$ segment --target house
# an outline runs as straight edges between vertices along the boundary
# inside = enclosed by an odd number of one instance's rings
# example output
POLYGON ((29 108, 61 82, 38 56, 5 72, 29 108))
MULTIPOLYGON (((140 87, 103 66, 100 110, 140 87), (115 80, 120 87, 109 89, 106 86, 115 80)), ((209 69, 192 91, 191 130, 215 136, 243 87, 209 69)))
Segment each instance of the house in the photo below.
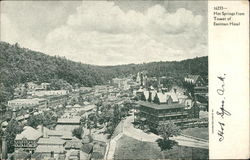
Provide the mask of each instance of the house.
POLYGON ((41 136, 42 138, 42 133, 33 128, 29 126, 25 126, 23 132, 22 132, 19 134, 17 134, 14 142, 15 150, 17 150, 21 149, 28 152, 34 152, 38 144, 38 141, 41 136))
POLYGON ((188 83, 192 84, 196 87, 205 86, 206 84, 203 78, 199 75, 188 75, 188 76, 184 78, 184 81, 188 83))

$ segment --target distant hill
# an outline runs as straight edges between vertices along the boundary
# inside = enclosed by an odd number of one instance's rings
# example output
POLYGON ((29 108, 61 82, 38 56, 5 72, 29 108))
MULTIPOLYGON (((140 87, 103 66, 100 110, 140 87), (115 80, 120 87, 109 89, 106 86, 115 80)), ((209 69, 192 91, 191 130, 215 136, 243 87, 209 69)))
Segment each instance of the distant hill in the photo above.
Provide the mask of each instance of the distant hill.
POLYGON ((203 76, 207 77, 208 71, 208 57, 203 57, 191 59, 184 60, 179 62, 175 61, 169 62, 155 62, 139 64, 132 64, 112 66, 98 66, 85 64, 69 60, 64 57, 52 56, 47 55, 43 53, 30 50, 25 48, 21 48, 18 44, 12 45, 4 42, 0 42, 0 83, 2 83, 6 86, 12 86, 19 83, 23 83, 32 81, 41 82, 50 82, 50 79, 62 79, 66 81, 71 84, 78 84, 86 86, 91 86, 99 84, 105 84, 109 80, 115 77, 123 77, 127 76, 131 74, 135 75, 139 71, 147 70, 149 76, 156 76, 182 77, 188 74, 199 74, 203 76))

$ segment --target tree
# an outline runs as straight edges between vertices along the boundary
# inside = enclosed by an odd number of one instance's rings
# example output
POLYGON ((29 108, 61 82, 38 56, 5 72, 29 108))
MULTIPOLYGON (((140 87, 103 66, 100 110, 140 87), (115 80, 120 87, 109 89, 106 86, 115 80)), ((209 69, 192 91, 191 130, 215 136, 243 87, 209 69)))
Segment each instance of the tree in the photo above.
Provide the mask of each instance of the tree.
MULTIPOLYGON (((44 112, 44 114, 33 115, 29 117, 28 122, 27 120, 27 125, 31 126, 31 127, 35 128, 39 125, 43 124, 45 126, 49 128, 54 128, 57 122, 58 117, 57 116, 55 113, 55 112, 49 111, 48 112, 44 112)), ((56 112, 58 113, 61 114, 61 111, 56 112)))
POLYGON ((173 122, 166 122, 164 123, 159 125, 157 129, 158 129, 158 133, 162 136, 164 142, 167 142, 169 139, 171 137, 180 135, 181 131, 173 122))
POLYGON ((13 119, 10 121, 9 121, 8 125, 4 133, 6 137, 7 147, 8 153, 10 153, 14 152, 14 142, 16 135, 21 133, 23 130, 23 126, 18 124, 18 121, 17 121, 13 119))
POLYGON ((42 115, 32 115, 32 117, 31 115, 27 121, 27 125, 32 127, 35 128, 39 125, 42 124, 43 124, 43 119, 44 119, 42 115))
POLYGON ((69 84, 66 80, 60 79, 51 79, 50 82, 50 88, 56 90, 61 90, 62 89, 72 91, 73 88, 71 84, 69 84))
POLYGON ((78 138, 78 139, 82 139, 82 136, 84 132, 82 128, 83 127, 79 127, 74 129, 73 128, 72 135, 74 136, 78 138))
POLYGON ((78 99, 76 97, 72 97, 70 100, 69 105, 75 106, 73 105, 77 104, 78 99))
POLYGON ((11 89, 7 87, 2 83, 0 83, 0 102, 5 102, 12 98, 13 94, 10 90, 11 89))
POLYGON ((80 122, 82 126, 85 126, 87 123, 87 118, 85 117, 81 117, 80 122))
POLYGON ((121 117, 121 113, 120 112, 119 107, 116 103, 114 106, 113 115, 113 119, 114 125, 118 124, 119 121, 121 117))
POLYGON ((92 122, 94 126, 92 127, 95 127, 96 129, 98 120, 96 113, 90 113, 88 116, 88 120, 92 122))

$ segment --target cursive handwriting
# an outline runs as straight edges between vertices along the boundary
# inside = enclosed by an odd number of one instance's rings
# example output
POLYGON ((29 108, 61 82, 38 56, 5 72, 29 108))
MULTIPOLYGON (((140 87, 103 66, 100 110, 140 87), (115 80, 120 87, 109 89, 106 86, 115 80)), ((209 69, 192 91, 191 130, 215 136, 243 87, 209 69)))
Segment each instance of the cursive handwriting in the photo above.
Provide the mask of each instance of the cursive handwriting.
POLYGON ((215 112, 218 113, 216 114, 221 116, 221 118, 224 118, 224 115, 231 116, 231 113, 228 111, 224 109, 224 105, 225 101, 223 100, 222 99, 221 104, 220 111, 215 112))
MULTIPOLYGON (((221 88, 219 89, 217 89, 217 93, 220 95, 224 95, 225 89, 224 90, 225 82, 224 81, 225 77, 219 76, 217 77, 222 83, 221 88)), ((225 74, 223 75, 225 76, 225 74)))
POLYGON ((216 77, 220 80, 221 84, 221 85, 217 90, 217 94, 222 98, 219 110, 216 113, 219 117, 220 115, 221 121, 218 121, 219 127, 218 131, 217 133, 219 137, 219 141, 222 142, 224 139, 224 126, 226 125, 223 121, 225 115, 227 116, 231 116, 231 113, 225 109, 225 82, 226 74, 223 75, 225 76, 220 76, 216 77))
POLYGON ((220 142, 224 140, 224 128, 225 124, 220 122, 218 122, 220 126, 220 129, 218 130, 219 140, 220 142))

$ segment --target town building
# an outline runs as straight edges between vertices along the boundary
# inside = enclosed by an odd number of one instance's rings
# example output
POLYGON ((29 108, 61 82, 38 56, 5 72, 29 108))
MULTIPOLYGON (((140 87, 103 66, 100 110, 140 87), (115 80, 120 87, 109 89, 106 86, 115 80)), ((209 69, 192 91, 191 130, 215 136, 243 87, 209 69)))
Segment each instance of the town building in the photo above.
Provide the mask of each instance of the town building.
POLYGON ((42 133, 33 128, 29 126, 25 126, 24 129, 24 131, 19 134, 17 134, 14 142, 15 150, 17 150, 21 149, 28 152, 34 153, 35 150, 37 146, 37 143, 40 137, 42 137, 42 133))
POLYGON ((66 141, 69 140, 75 139, 74 138, 71 131, 61 130, 51 130, 43 126, 39 125, 37 128, 37 132, 38 130, 41 134, 42 132, 43 137, 59 138, 66 141))
POLYGON ((18 110, 23 109, 38 108, 43 109, 41 108, 46 108, 47 106, 47 100, 43 98, 32 98, 28 99, 16 99, 8 101, 8 107, 12 109, 18 110))
POLYGON ((62 106, 64 106, 66 103, 68 99, 68 95, 56 95, 52 96, 49 96, 45 97, 48 101, 48 107, 51 108, 56 108, 62 106))
POLYGON ((194 85, 193 89, 195 100, 196 98, 197 103, 200 107, 201 108, 206 109, 204 110, 208 110, 208 87, 207 83, 201 76, 197 75, 190 75, 188 76, 184 79, 186 82, 191 84, 194 85))
POLYGON ((81 117, 79 116, 71 116, 73 117, 60 118, 58 119, 56 128, 54 129, 57 130, 62 130, 70 132, 74 129, 80 126, 80 121, 81 117))
POLYGON ((32 92, 32 96, 37 97, 52 96, 57 96, 61 95, 60 96, 64 95, 68 95, 69 93, 69 91, 67 90, 43 90, 39 91, 36 91, 32 92))
POLYGON ((143 97, 145 98, 138 102, 139 108, 138 107, 139 113, 136 114, 136 117, 141 120, 146 121, 149 126, 153 128, 157 127, 160 124, 169 121, 171 121, 178 125, 180 125, 189 121, 193 118, 199 118, 199 109, 192 100, 187 97, 189 96, 179 95, 179 99, 177 94, 173 92, 156 92, 144 91, 143 97))
POLYGON ((35 151, 35 153, 39 153, 40 154, 44 157, 49 157, 58 158, 61 153, 64 153, 65 149, 64 150, 65 141, 60 138, 52 137, 43 137, 42 139, 41 137, 37 143, 37 147, 35 151), (52 154, 54 155, 51 155, 52 154))
POLYGON ((200 75, 188 75, 188 76, 184 78, 184 81, 188 83, 192 84, 196 87, 205 86, 206 84, 206 83, 200 75))
POLYGON ((136 81, 139 85, 144 87, 147 88, 147 80, 148 78, 147 73, 148 75, 147 71, 141 71, 143 72, 138 72, 137 75, 136 81))
POLYGON ((201 95, 207 97, 208 97, 208 86, 196 86, 198 87, 194 87, 194 94, 197 95, 201 95))
POLYGON ((51 83, 42 83, 39 85, 33 82, 29 82, 26 84, 28 91, 30 91, 43 90, 47 90, 49 88, 50 84, 51 83))
POLYGON ((132 79, 126 78, 114 78, 112 81, 114 86, 123 90, 127 90, 130 89, 130 85, 132 81, 132 79))

